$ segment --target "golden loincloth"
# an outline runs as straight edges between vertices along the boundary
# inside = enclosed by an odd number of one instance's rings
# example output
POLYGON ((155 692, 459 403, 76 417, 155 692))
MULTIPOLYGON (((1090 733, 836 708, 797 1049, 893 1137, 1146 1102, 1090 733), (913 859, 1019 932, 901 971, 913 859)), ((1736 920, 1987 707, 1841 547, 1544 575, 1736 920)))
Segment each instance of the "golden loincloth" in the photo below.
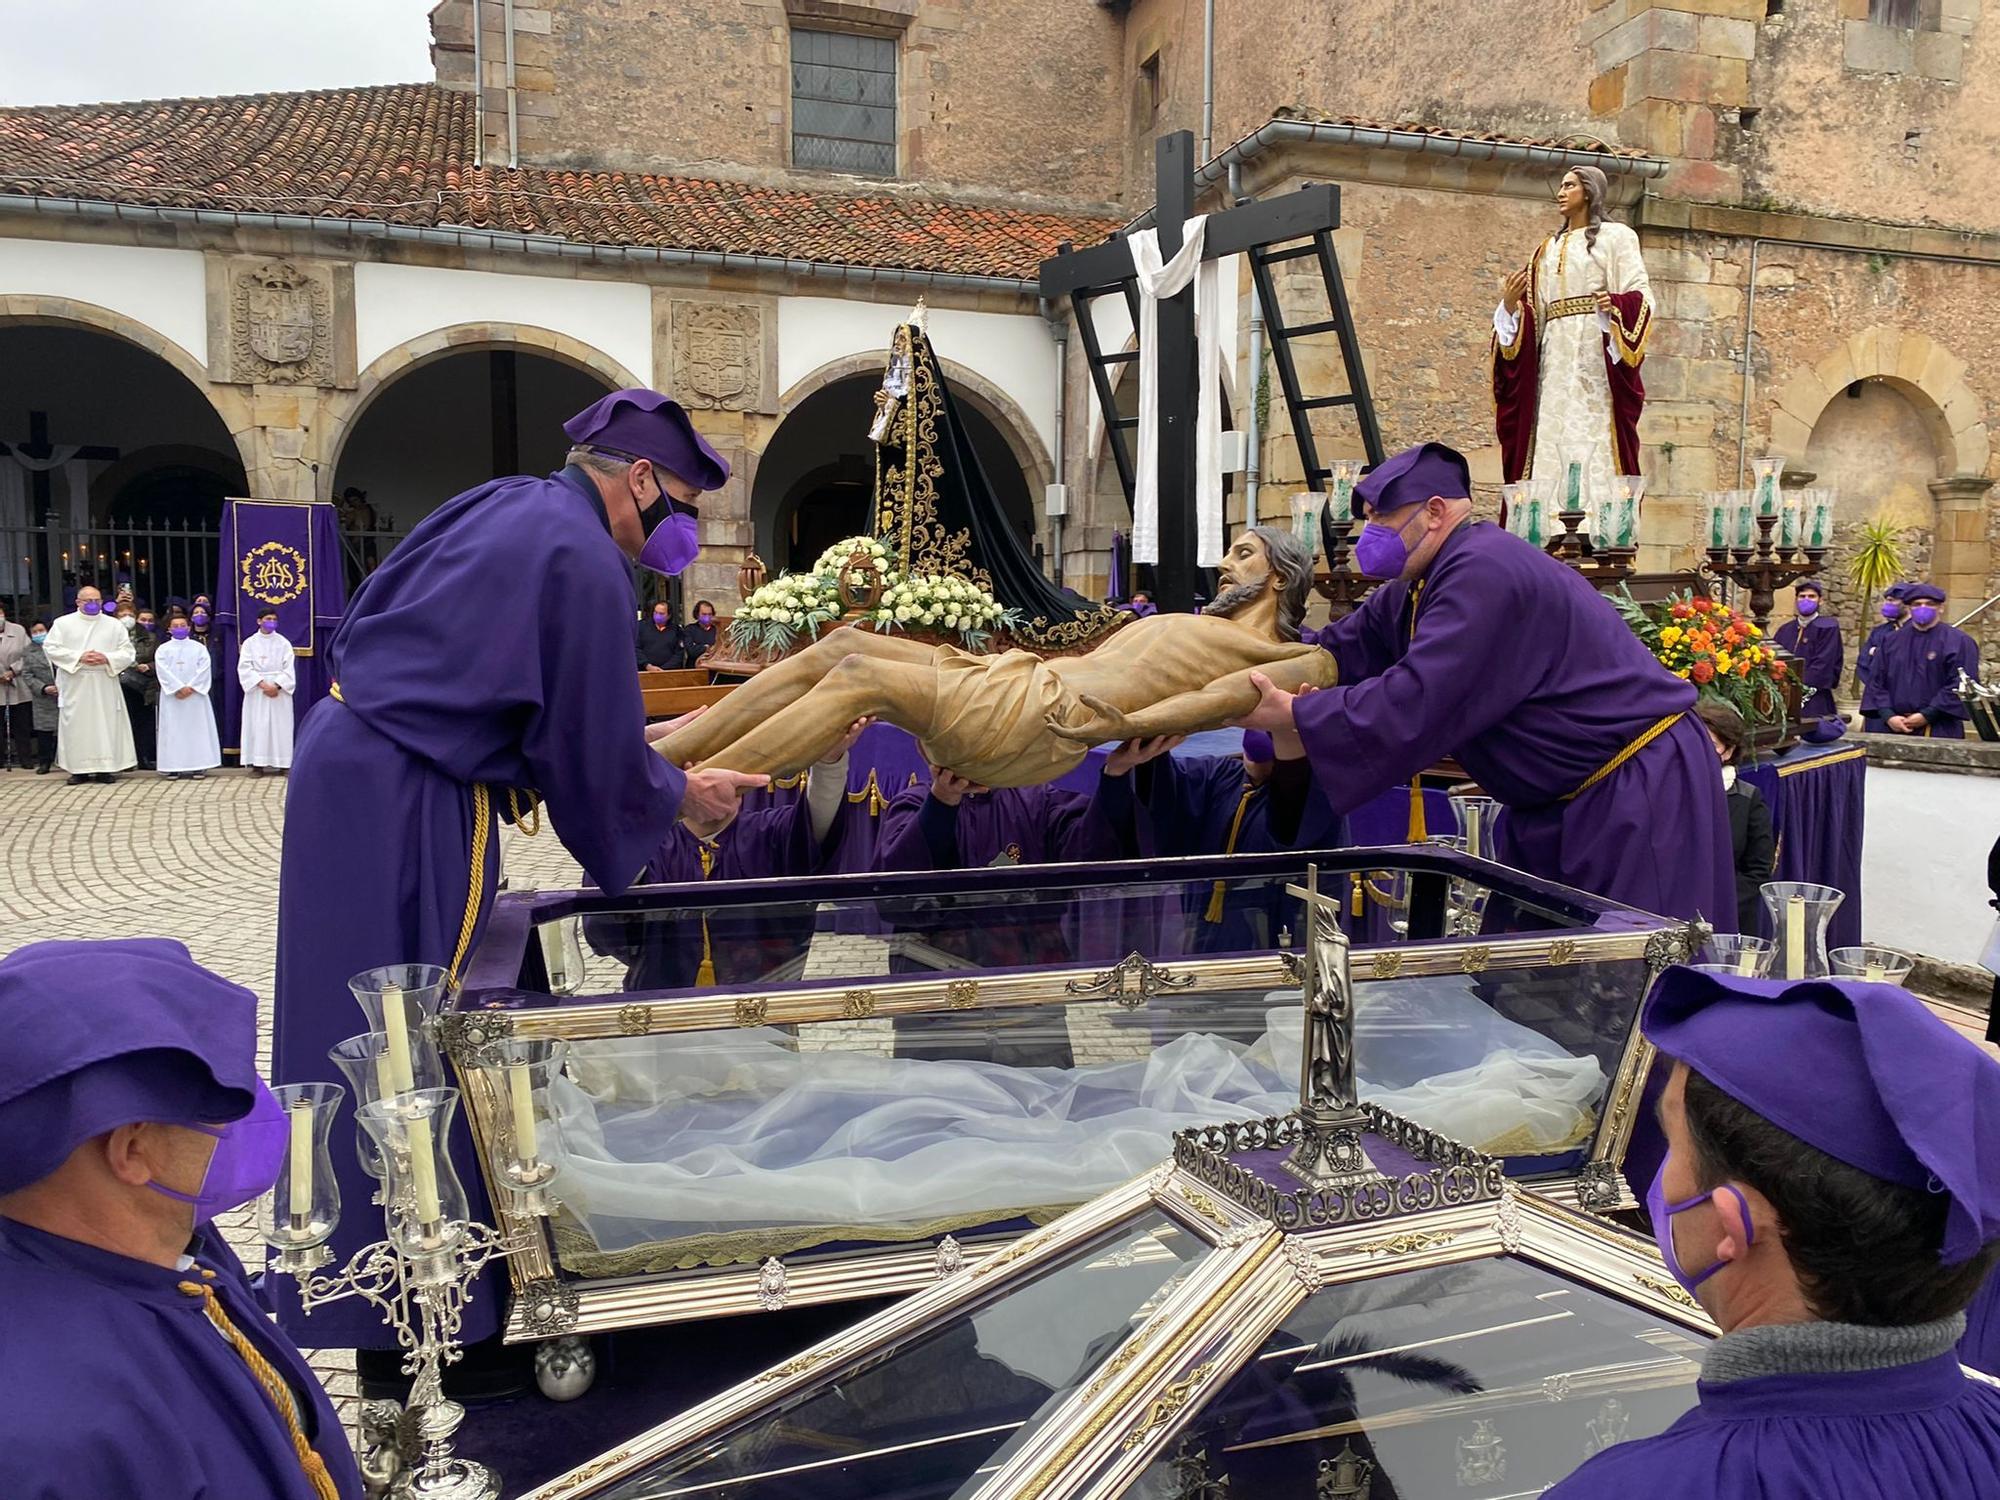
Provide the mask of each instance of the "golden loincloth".
POLYGON ((990 787, 1036 786, 1056 779, 1083 762, 1091 747, 1053 734, 1044 721, 1051 711, 1059 712, 1065 723, 1088 714, 1044 659, 1022 649, 994 655, 974 655, 950 646, 938 646, 934 658, 937 682, 932 721, 918 742, 928 762, 990 787))

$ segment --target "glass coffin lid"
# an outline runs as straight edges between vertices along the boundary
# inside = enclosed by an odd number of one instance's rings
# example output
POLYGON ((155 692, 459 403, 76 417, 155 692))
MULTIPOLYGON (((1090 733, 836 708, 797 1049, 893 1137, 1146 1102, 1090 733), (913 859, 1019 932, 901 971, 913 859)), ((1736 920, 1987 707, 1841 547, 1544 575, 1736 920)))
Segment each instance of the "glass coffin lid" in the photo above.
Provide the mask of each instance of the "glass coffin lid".
POLYGON ((1532 1496, 1611 1443, 1660 1433, 1693 1404, 1708 1320, 1666 1273, 1651 1242, 1515 1184, 1496 1161, 1354 1097, 1353 1001, 1346 947, 1328 919, 1306 973, 1299 1108, 1284 1117, 1193 1128, 1174 1137, 1173 1160, 771 1369, 549 1482, 530 1500, 879 1500, 1056 1500, 1124 1496, 1155 1500, 1369 1500, 1532 1496))
POLYGON ((1310 861, 1327 916, 1353 955, 1356 1069, 1362 1098, 1503 1160, 1507 1172, 1570 1201, 1605 1207, 1632 1201, 1617 1168, 1628 1145, 1647 1058, 1635 1022, 1649 977, 1695 939, 1692 931, 1435 845, 1086 865, 638 888, 617 899, 596 892, 503 896, 442 1033, 461 1073, 497 1216, 532 1248, 509 1261, 517 1292, 509 1337, 585 1332, 915 1290, 1143 1170, 1188 1126, 1278 1117, 1297 1100, 1305 960, 1303 890, 1310 861), (498 1051, 561 1042, 562 1056, 530 1094, 531 1138, 559 1167, 548 1186, 521 1193, 511 1094, 498 1051))

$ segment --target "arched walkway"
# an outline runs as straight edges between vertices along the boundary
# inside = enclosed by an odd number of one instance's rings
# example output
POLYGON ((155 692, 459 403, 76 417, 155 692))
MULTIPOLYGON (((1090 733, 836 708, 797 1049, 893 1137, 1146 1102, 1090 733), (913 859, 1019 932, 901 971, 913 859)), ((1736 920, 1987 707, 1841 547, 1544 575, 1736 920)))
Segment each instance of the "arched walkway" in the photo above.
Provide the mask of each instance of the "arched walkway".
POLYGON ((1876 325, 1834 346, 1810 368, 1797 370, 1773 390, 1770 420, 1770 449, 1788 456, 1805 455, 1827 406, 1858 383, 1881 383, 1901 393, 1921 418, 1936 451, 1937 477, 1985 473, 1992 453, 1982 400, 1965 381, 1966 363, 1924 333, 1876 325))

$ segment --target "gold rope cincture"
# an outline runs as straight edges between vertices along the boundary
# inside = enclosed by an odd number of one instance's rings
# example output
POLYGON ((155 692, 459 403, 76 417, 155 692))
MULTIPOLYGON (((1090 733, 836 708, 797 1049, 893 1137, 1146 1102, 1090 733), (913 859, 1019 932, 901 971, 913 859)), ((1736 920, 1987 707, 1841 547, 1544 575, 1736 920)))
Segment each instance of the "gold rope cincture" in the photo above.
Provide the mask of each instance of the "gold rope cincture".
MULTIPOLYGON (((1236 844, 1249 803, 1257 787, 1247 779, 1231 823, 1223 854, 1232 856, 1236 851, 1236 844)), ((1211 897, 1204 915, 1205 923, 1218 925, 1223 919, 1225 891, 1225 880, 1218 879, 1213 882, 1211 897)))
POLYGON ((1623 748, 1574 790, 1561 797, 1561 801, 1574 800, 1610 775, 1639 753, 1684 716, 1684 712, 1676 712, 1660 719, 1623 748))
POLYGON ((517 831, 524 837, 536 837, 541 830, 541 801, 537 792, 530 790, 526 793, 526 808, 522 808, 519 791, 510 786, 507 793, 510 816, 517 831), (528 822, 532 818, 532 827, 528 822))
MULTIPOLYGON (((1407 829, 1407 842, 1413 844, 1425 842, 1428 836, 1420 770, 1410 781, 1410 805, 1407 829)), ((1409 645, 1413 646, 1419 612, 1427 579, 1419 579, 1412 589, 1410 611, 1409 645)))
POLYGON ((447 977, 447 988, 455 990, 458 985, 461 968, 469 950, 482 902, 484 865, 490 835, 491 799, 488 786, 476 782, 473 786, 473 825, 467 895, 460 933, 447 977))
MULTIPOLYGON (((702 939, 702 955, 695 979, 695 987, 714 987, 717 981, 711 946, 708 912, 704 910, 700 918, 702 939)), ((704 881, 708 878, 714 868, 715 854, 714 845, 703 841, 697 847, 704 881)))
MULTIPOLYGON (((284 1424, 305 1475, 320 1500, 339 1500, 339 1491, 322 1457, 314 1450, 303 1429, 297 1398, 283 1376, 230 1320, 210 1285, 184 1280, 177 1285, 182 1294, 201 1299, 207 1319, 223 1335, 272 1402, 284 1424)), ((212 1278, 215 1272, 200 1267, 203 1278, 212 1278)))

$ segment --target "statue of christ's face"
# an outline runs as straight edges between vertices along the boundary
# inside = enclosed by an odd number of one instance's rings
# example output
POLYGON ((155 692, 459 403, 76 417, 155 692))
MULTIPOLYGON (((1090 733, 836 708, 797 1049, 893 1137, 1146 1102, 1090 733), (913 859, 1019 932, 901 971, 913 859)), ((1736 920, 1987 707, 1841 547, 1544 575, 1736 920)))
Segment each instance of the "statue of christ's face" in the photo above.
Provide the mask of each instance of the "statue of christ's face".
POLYGON ((1219 566, 1219 578, 1225 587, 1253 583, 1267 583, 1272 572, 1269 556, 1263 540, 1247 529, 1240 534, 1219 566))

